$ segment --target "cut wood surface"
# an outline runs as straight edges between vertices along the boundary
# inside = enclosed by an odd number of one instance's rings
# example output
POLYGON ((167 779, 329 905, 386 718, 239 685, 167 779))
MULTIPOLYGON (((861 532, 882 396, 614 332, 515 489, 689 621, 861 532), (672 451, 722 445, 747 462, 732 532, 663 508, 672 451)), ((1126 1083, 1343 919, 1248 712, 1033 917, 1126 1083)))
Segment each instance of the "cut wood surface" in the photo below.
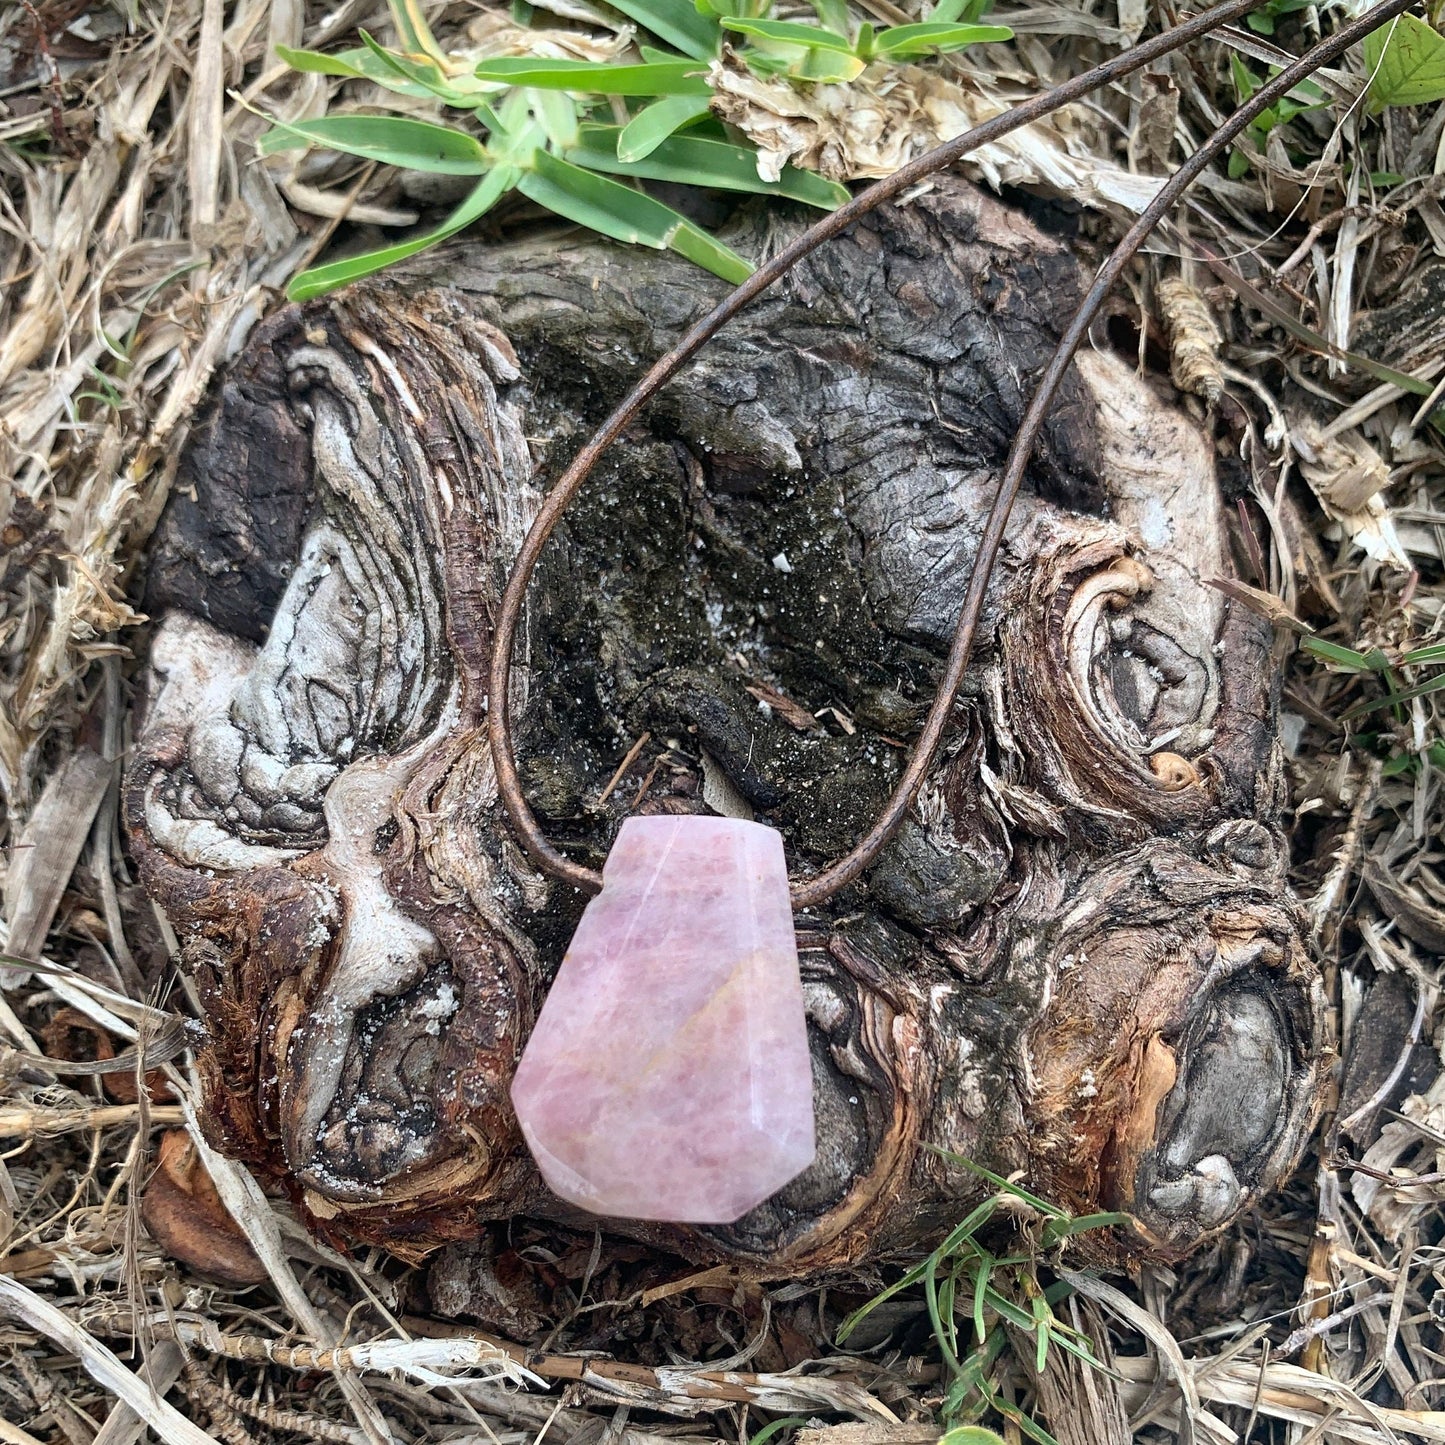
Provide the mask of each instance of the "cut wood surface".
MULTIPOLYGON (((542 488, 629 383, 722 289, 681 259, 564 234, 432 255, 414 272, 271 318, 228 372, 185 454, 150 564, 151 685, 126 785, 130 839, 147 887, 175 925, 205 1008, 206 1125, 214 1144, 289 1187, 320 1228, 413 1257, 516 1213, 583 1223, 545 1190, 522 1144, 506 1090, 583 900, 535 872, 508 835, 484 733, 491 611, 542 488)), ((1075 1213, 1123 1209, 1137 1225, 1090 1246, 1099 1259, 1181 1258, 1288 1174, 1310 1134, 1326 1062, 1320 985, 1286 876, 1269 625, 1209 583, 1233 568, 1210 441, 1102 339, 1067 379, 994 574, 984 636, 948 746, 905 826, 863 885, 797 921, 814 1065, 820 1152, 806 1174, 733 1226, 701 1229, 617 1222, 616 1228, 703 1262, 734 1261, 763 1276, 820 1270, 935 1237, 988 1187, 960 1158, 1012 1175, 1075 1213)), ((543 559, 513 682, 523 778, 550 835, 595 867, 630 812, 699 812, 719 796, 783 830, 795 874, 842 853, 885 799, 933 685, 996 476, 1031 383, 1081 291, 1070 247, 967 183, 951 179, 825 248, 729 327, 604 462, 543 559)), ((795 226, 775 213, 729 238, 754 256, 776 247, 795 226)))

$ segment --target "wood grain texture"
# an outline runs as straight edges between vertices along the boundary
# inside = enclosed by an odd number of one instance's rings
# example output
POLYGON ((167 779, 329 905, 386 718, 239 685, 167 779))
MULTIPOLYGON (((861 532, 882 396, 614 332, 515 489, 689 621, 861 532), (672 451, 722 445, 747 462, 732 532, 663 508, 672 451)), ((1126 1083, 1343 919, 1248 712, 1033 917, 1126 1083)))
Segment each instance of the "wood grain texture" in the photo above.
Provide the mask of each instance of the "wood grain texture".
MULTIPOLYGON (((517 1212, 579 1222, 541 1183, 520 1141, 506 1085, 583 901, 533 872, 507 834, 483 730, 491 609, 541 486, 636 375, 719 291, 683 260, 566 234, 429 255, 425 268, 271 320, 232 370, 187 461, 209 478, 163 522, 149 604, 168 613, 154 644, 152 696, 126 786, 131 843, 147 886, 174 921, 204 999, 211 1042, 203 1058, 215 1142, 291 1188, 319 1226, 414 1257, 517 1212)), ((733 1227, 697 1229, 619 1222, 618 1229, 702 1261, 733 1260, 761 1274, 819 1270, 934 1236, 981 1193, 963 1155, 1081 1211, 1127 1209, 1139 1228, 1091 1244, 1099 1258, 1180 1258, 1286 1176, 1310 1135, 1325 1063, 1319 984, 1287 886, 1268 630, 1203 580, 1229 571, 1225 518, 1208 437, 1121 358, 1096 350, 1072 371, 1011 525, 955 733, 908 822, 865 884, 798 922, 821 1148, 812 1169, 733 1227)), ((786 838, 795 871, 839 855, 883 800, 928 699, 996 474, 1035 375, 1081 290, 1069 247, 966 183, 950 180, 906 207, 882 209, 731 325, 603 464, 542 562, 514 681, 523 777, 550 834, 596 867, 628 811, 701 812, 704 765, 786 838), (605 800, 604 787, 642 734, 651 734, 605 800)), ((737 225, 732 244, 762 255, 798 224, 777 214, 737 225)))

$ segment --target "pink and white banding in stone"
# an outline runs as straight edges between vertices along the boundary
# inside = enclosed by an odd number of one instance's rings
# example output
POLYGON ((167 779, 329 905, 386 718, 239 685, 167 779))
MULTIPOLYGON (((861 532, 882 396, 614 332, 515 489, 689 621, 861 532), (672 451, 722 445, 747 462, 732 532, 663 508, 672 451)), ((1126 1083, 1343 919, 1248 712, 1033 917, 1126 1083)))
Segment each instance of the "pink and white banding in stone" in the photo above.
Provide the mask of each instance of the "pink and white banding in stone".
POLYGON ((699 816, 628 818, 605 863, 602 892, 587 905, 521 1060, 511 1091, 524 1136, 547 1184, 562 1198, 594 1213, 625 1218, 704 1224, 734 1222, 810 1165, 815 1151, 811 1070, 782 838, 773 828, 734 819, 699 816))

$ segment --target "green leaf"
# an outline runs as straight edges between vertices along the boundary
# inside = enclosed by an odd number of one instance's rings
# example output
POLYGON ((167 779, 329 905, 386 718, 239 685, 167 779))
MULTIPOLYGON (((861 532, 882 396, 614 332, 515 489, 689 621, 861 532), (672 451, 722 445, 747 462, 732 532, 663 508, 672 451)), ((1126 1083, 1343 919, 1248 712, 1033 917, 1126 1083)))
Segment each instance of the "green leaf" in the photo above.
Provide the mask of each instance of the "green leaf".
POLYGON ((1364 39, 1364 56, 1370 76, 1370 93, 1376 107, 1422 105, 1445 99, 1445 37, 1425 22, 1409 14, 1402 14, 1364 39))
POLYGON ((976 22, 992 8, 992 0, 939 0, 927 17, 930 23, 941 23, 976 22))
POLYGON ((954 1427, 942 1435, 937 1445, 1004 1445, 1003 1439, 993 1431, 981 1426, 969 1425, 954 1427))
POLYGON ((609 0, 610 4, 678 50, 696 59, 710 58, 718 52, 720 38, 717 20, 702 14, 684 0, 609 0))
POLYGON ((1231 52, 1229 58, 1231 74, 1237 100, 1242 103, 1248 100, 1262 83, 1244 64, 1238 55, 1231 52))
POLYGON ((1355 705, 1339 715, 1339 721, 1348 721, 1384 707, 1403 703, 1445 689, 1445 676, 1437 676, 1429 681, 1414 687, 1396 691, 1393 690, 1384 697, 1355 705))
POLYGON ((1005 1400, 991 1389, 986 1383, 981 1382, 978 1388, 980 1393, 991 1407, 1016 1425, 1022 1433, 1026 1435, 1038 1445, 1059 1445, 1059 1441, 1029 1416, 1012 1403, 1005 1400))
POLYGON ((775 1435, 786 1429, 794 1429, 807 1425, 808 1417, 790 1416, 774 1420, 763 1426, 749 1439, 748 1445, 763 1445, 775 1435))
POLYGON ((707 98, 698 96, 669 96, 654 102, 643 109, 622 129, 617 139, 615 153, 618 161, 635 162, 645 158, 682 126, 709 113, 710 102, 707 98))
POLYGON ((850 198, 846 187, 816 174, 785 166, 777 182, 764 181, 758 174, 756 152, 727 142, 691 136, 672 136, 659 142, 644 158, 626 163, 618 153, 627 128, 583 125, 579 144, 565 152, 566 159, 590 170, 734 191, 782 196, 830 211, 850 198))
POLYGON ((502 84, 621 96, 651 96, 674 95, 709 96, 711 92, 699 64, 691 60, 634 64, 599 64, 591 62, 517 57, 501 57, 479 63, 475 72, 477 79, 502 84))
MULTIPOLYGON (((1382 767, 1382 777, 1389 778, 1401 775, 1418 773, 1420 766, 1419 758, 1407 753, 1393 755, 1382 767)), ((1436 742, 1429 745, 1424 755, 1431 767, 1438 769, 1445 769, 1445 743, 1436 742)), ((1358 735, 1353 741, 1362 741, 1368 735, 1358 735)))
POLYGON ((856 45, 841 34, 813 25, 746 18, 729 18, 721 21, 725 28, 749 36, 755 43, 744 53, 747 64, 760 74, 785 73, 795 78, 811 82, 835 82, 852 80, 862 73, 871 54, 873 32, 870 25, 861 26, 856 45))
POLYGON ((945 1367, 953 1374, 961 1367, 956 1351, 956 1334, 951 1316, 945 1321, 939 1298, 937 1283, 937 1268, 940 1255, 936 1251, 927 1261, 924 1276, 925 1298, 934 1335, 940 1349, 945 1367))
POLYGON ((1120 1212, 1102 1212, 1088 1215, 1062 1219, 1052 1219, 1046 1224, 1042 1233, 1042 1244, 1045 1249, 1051 1248, 1063 1239, 1081 1233, 1103 1228, 1130 1225, 1134 1222, 1129 1214, 1120 1212))
MULTIPOLYGON (((518 146, 526 133, 538 130, 532 115, 525 91, 517 89, 509 89, 495 108, 486 102, 479 102, 474 109, 475 117, 486 127, 494 141, 511 148, 518 146)), ((528 143, 526 155, 530 155, 531 146, 541 142, 534 140, 528 143)))
POLYGON ((1071 1217, 1066 1210, 1047 1201, 963 1155, 929 1144, 932 1150, 951 1163, 966 1169, 991 1183, 1001 1191, 1023 1201, 1048 1218, 1067 1219, 1071 1217))
MULTIPOLYGON (((802 52, 795 60, 784 66, 785 72, 798 79, 815 83, 849 82, 866 70, 868 58, 854 54, 843 54, 827 49, 811 49, 802 52)), ((744 55, 750 65, 755 64, 763 52, 750 50, 744 55)))
POLYGON ((440 93, 435 82, 420 83, 403 77, 405 73, 395 62, 396 58, 388 53, 386 61, 364 47, 328 55, 279 45, 275 48, 277 56, 298 71, 369 80, 394 92, 421 99, 428 99, 440 93))
POLYGON ((851 55, 855 51, 848 37, 822 27, 798 23, 730 18, 722 21, 722 26, 730 31, 781 44, 800 46, 809 49, 824 49, 851 55))
POLYGON ((958 1359, 959 1342, 955 1314, 957 1291, 957 1272, 952 1271, 939 1281, 937 1295, 939 1314, 946 1332, 950 1359, 954 1361, 954 1369, 959 1368, 958 1359))
POLYGON ((809 0, 818 17, 820 25, 836 33, 847 35, 850 25, 849 15, 846 0, 809 0))
POLYGON ((288 299, 301 302, 322 295, 418 253, 450 237, 478 219, 515 184, 519 173, 513 166, 499 165, 493 169, 440 227, 420 237, 388 247, 307 270, 294 278, 287 288, 288 299))
POLYGON ((432 33, 419 0, 387 0, 400 39, 405 50, 414 55, 424 55, 439 63, 444 63, 445 55, 432 33))
POLYGON ((617 240, 664 249, 669 247, 735 285, 746 279, 754 269, 748 261, 660 201, 539 149, 532 157, 532 170, 521 175, 517 188, 536 203, 569 220, 617 240))
POLYGON ((700 14, 719 19, 732 18, 759 18, 766 17, 772 7, 773 0, 693 0, 694 5, 700 14))
POLYGON ((418 60, 383 47, 364 28, 358 32, 371 58, 368 77, 405 92, 435 95, 449 105, 468 108, 475 104, 481 89, 469 76, 456 81, 448 77, 439 65, 427 59, 418 60))
POLYGON ((1301 643, 1302 648, 1346 670, 1361 672, 1377 671, 1389 666, 1388 659, 1376 649, 1367 654, 1345 647, 1315 636, 1306 636, 1301 643))
POLYGON ((981 1344, 985 1343, 988 1337, 985 1309, 985 1303, 990 1286, 993 1267, 992 1257, 984 1256, 980 1261, 975 1276, 971 1311, 977 1342, 981 1344))
POLYGON ((1040 1293, 1031 1293, 1029 1297, 1030 1310, 1033 1317, 1036 1342, 1035 1374, 1043 1375, 1047 1362, 1047 1353, 1050 1336, 1051 1312, 1047 1302, 1040 1293))
POLYGON ((876 39, 876 50, 881 57, 895 59, 924 54, 930 51, 947 52, 956 51, 972 44, 1006 41, 1014 38, 1014 33, 1008 26, 958 25, 925 22, 892 27, 881 32, 876 39))
POLYGON ((576 144, 579 137, 579 123, 577 103, 568 96, 559 92, 542 89, 528 88, 527 95, 529 106, 551 145, 558 149, 565 149, 576 144))
POLYGON ((402 117, 346 116, 295 122, 273 121, 273 128, 261 136, 259 146, 263 155, 315 145, 408 169, 455 175, 483 174, 492 164, 486 149, 472 136, 457 129, 402 117))
POLYGON ((1445 662, 1445 643, 1436 643, 1406 652, 1400 659, 1401 665, 1433 664, 1439 662, 1445 662))
POLYGON ((302 72, 354 78, 362 77, 364 72, 343 54, 334 55, 299 49, 279 44, 275 48, 275 55, 292 68, 302 72))

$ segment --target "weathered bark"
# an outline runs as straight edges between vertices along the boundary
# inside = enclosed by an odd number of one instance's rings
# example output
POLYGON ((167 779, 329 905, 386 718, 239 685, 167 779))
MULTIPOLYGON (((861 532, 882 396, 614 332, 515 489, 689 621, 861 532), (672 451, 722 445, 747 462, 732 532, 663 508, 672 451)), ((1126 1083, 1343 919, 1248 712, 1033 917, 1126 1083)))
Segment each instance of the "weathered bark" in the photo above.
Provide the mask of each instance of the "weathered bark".
MULTIPOLYGON (((516 1212, 577 1221, 539 1182, 506 1100, 510 1074, 583 901, 536 874, 513 843, 500 810, 483 727, 491 610, 537 493, 626 385, 721 289, 679 258, 567 236, 450 252, 421 273, 276 316, 250 342, 183 463, 152 571, 154 693, 129 778, 130 834, 147 886, 172 917, 200 986, 211 1040, 202 1060, 214 1138, 273 1177, 336 1231, 413 1255, 516 1212)), ((984 635, 953 737, 906 826, 863 886, 797 921, 815 1067, 820 1154, 809 1172, 734 1227, 697 1229, 620 1222, 617 1228, 699 1259, 734 1258, 764 1271, 821 1269, 919 1239, 957 1217, 982 1186, 951 1154, 1009 1173, 1075 1210, 1128 1209, 1140 1227, 1108 1248, 1169 1259, 1187 1252, 1290 1170, 1313 1123, 1324 1053, 1318 983, 1286 885, 1268 632, 1202 580, 1227 572, 1224 513, 1207 438, 1116 356, 1085 355, 1064 387, 993 581, 984 635)), ((727 796, 783 829, 795 870, 840 854, 885 798, 932 689, 1001 460, 1034 377, 1080 291, 1070 251, 997 201, 952 180, 906 207, 880 211, 731 325, 605 462, 544 559, 514 684, 524 778, 551 834, 597 865, 628 810, 697 811, 727 796), (643 732, 651 738, 605 800, 603 786, 643 732)), ((737 242, 765 252, 797 224, 774 216, 737 242)))

